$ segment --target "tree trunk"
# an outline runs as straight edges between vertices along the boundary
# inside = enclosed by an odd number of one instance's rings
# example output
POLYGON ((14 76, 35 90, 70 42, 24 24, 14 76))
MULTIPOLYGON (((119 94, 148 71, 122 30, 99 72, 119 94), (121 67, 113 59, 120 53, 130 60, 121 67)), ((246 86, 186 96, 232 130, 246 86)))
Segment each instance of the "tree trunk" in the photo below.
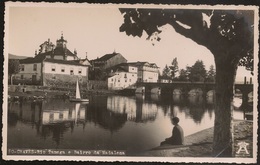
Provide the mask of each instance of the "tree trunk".
POLYGON ((233 133, 233 126, 232 122, 233 114, 233 105, 234 85, 237 68, 237 62, 232 61, 222 57, 215 57, 216 71, 216 88, 215 117, 214 129, 213 148, 213 156, 224 157, 232 157, 233 133))

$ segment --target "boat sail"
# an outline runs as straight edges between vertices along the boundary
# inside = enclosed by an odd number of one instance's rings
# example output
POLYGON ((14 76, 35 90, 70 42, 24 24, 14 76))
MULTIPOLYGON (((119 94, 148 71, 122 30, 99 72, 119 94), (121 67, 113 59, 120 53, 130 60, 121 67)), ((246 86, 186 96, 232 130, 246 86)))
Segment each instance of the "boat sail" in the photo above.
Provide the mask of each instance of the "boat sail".
POLYGON ((78 80, 77 79, 76 86, 76 97, 75 98, 71 98, 70 101, 73 102, 89 102, 89 99, 82 99, 80 93, 78 80))

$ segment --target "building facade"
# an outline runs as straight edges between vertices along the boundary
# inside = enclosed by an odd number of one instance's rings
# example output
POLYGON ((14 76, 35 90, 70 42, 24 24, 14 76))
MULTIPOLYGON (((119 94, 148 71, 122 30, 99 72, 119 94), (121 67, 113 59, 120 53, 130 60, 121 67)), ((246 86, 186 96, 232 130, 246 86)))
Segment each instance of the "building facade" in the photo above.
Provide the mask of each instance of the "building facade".
POLYGON ((35 57, 31 58, 21 59, 20 62, 20 72, 14 76, 14 84, 40 85, 47 86, 66 86, 70 85, 75 84, 77 78, 80 82, 84 83, 88 81, 88 75, 89 71, 90 63, 87 58, 85 59, 79 59, 75 53, 74 54, 69 51, 66 46, 67 41, 61 35, 61 39, 57 40, 57 47, 49 41, 49 40, 40 45, 40 49, 38 54, 36 53, 35 57))
POLYGON ((36 59, 30 59, 32 58, 21 60, 20 65, 20 72, 14 76, 14 82, 17 84, 40 85, 46 86, 61 85, 67 85, 75 83, 77 79, 83 83, 87 81, 88 79, 88 72, 89 66, 74 62, 75 61, 68 61, 52 59, 43 59, 39 61, 36 59))
POLYGON ((138 72, 137 76, 138 78, 137 82, 158 82, 159 76, 159 68, 155 63, 141 62, 136 62, 132 63, 128 63, 135 66, 138 68, 138 72))
POLYGON ((128 61, 119 53, 114 52, 111 54, 107 54, 101 57, 102 58, 96 58, 98 59, 91 60, 91 64, 94 69, 107 69, 122 63, 126 63, 128 61))
POLYGON ((131 65, 127 63, 123 63, 111 68, 109 76, 110 76, 107 81, 108 81, 108 89, 111 90, 119 90, 127 88, 130 88, 136 84, 137 80, 137 67, 133 65, 131 65))

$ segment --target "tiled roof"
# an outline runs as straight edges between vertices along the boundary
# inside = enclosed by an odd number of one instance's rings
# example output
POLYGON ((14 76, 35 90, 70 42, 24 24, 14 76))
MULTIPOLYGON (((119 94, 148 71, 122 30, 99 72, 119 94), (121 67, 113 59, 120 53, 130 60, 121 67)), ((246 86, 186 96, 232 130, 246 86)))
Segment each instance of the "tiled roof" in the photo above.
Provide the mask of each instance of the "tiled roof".
POLYGON ((142 66, 146 64, 148 64, 148 66, 152 67, 159 68, 155 63, 141 62, 137 61, 139 62, 131 62, 127 64, 131 64, 137 66, 142 66))
POLYGON ((74 65, 83 66, 87 66, 82 64, 81 64, 74 61, 69 61, 63 60, 53 59, 47 58, 43 61, 48 62, 62 64, 74 65))
POLYGON ((106 61, 111 58, 115 56, 121 54, 119 53, 113 53, 111 54, 107 54, 103 56, 100 58, 92 60, 93 61, 106 61))
POLYGON ((81 59, 77 60, 71 60, 69 61, 73 61, 77 63, 81 64, 86 61, 88 61, 89 65, 91 65, 89 60, 87 59, 81 59))
POLYGON ((65 55, 66 54, 68 56, 76 56, 76 55, 72 53, 69 49, 66 48, 56 47, 53 52, 51 51, 46 52, 38 54, 37 57, 39 55, 43 55, 41 56, 46 55, 44 56, 48 55, 52 55, 50 54, 57 55, 65 55))
POLYGON ((127 73, 128 69, 125 67, 132 66, 136 67, 137 66, 132 63, 121 63, 119 64, 114 66, 107 69, 107 70, 120 71, 126 71, 127 73))
POLYGON ((42 62, 43 61, 49 62, 52 63, 57 63, 61 64, 74 65, 83 66, 87 66, 85 65, 84 65, 72 60, 70 61, 62 60, 47 58, 44 57, 46 56, 35 56, 37 57, 33 58, 32 57, 20 60, 20 63, 23 64, 38 63, 42 62))
MULTIPOLYGON (((123 66, 128 66, 126 65, 119 64, 119 65, 114 66, 107 69, 107 71, 113 70, 113 72, 118 71, 122 71, 126 72, 129 70, 123 66)), ((126 64, 125 62, 124 64, 126 64)))
POLYGON ((35 58, 31 57, 25 59, 21 59, 20 62, 22 64, 37 63, 43 62, 42 61, 46 58, 43 56, 36 56, 35 58))

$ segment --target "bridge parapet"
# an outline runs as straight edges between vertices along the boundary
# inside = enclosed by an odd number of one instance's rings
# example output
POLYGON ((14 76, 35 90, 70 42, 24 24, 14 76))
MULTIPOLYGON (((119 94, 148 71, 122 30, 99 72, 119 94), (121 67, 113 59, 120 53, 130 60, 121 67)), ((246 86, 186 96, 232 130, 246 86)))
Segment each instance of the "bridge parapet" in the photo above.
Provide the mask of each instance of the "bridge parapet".
MULTIPOLYGON (((152 89, 156 88, 160 88, 161 90, 161 94, 173 94, 173 91, 174 89, 178 89, 182 91, 182 93, 187 93, 191 90, 194 89, 198 89, 200 88, 203 92, 205 95, 208 91, 212 90, 215 90, 216 83, 206 82, 173 82, 171 83, 137 83, 137 87, 144 87, 146 93, 150 93, 152 89)), ((235 89, 239 89, 242 92, 243 96, 247 96, 249 93, 253 91, 253 84, 235 84, 235 89)))

